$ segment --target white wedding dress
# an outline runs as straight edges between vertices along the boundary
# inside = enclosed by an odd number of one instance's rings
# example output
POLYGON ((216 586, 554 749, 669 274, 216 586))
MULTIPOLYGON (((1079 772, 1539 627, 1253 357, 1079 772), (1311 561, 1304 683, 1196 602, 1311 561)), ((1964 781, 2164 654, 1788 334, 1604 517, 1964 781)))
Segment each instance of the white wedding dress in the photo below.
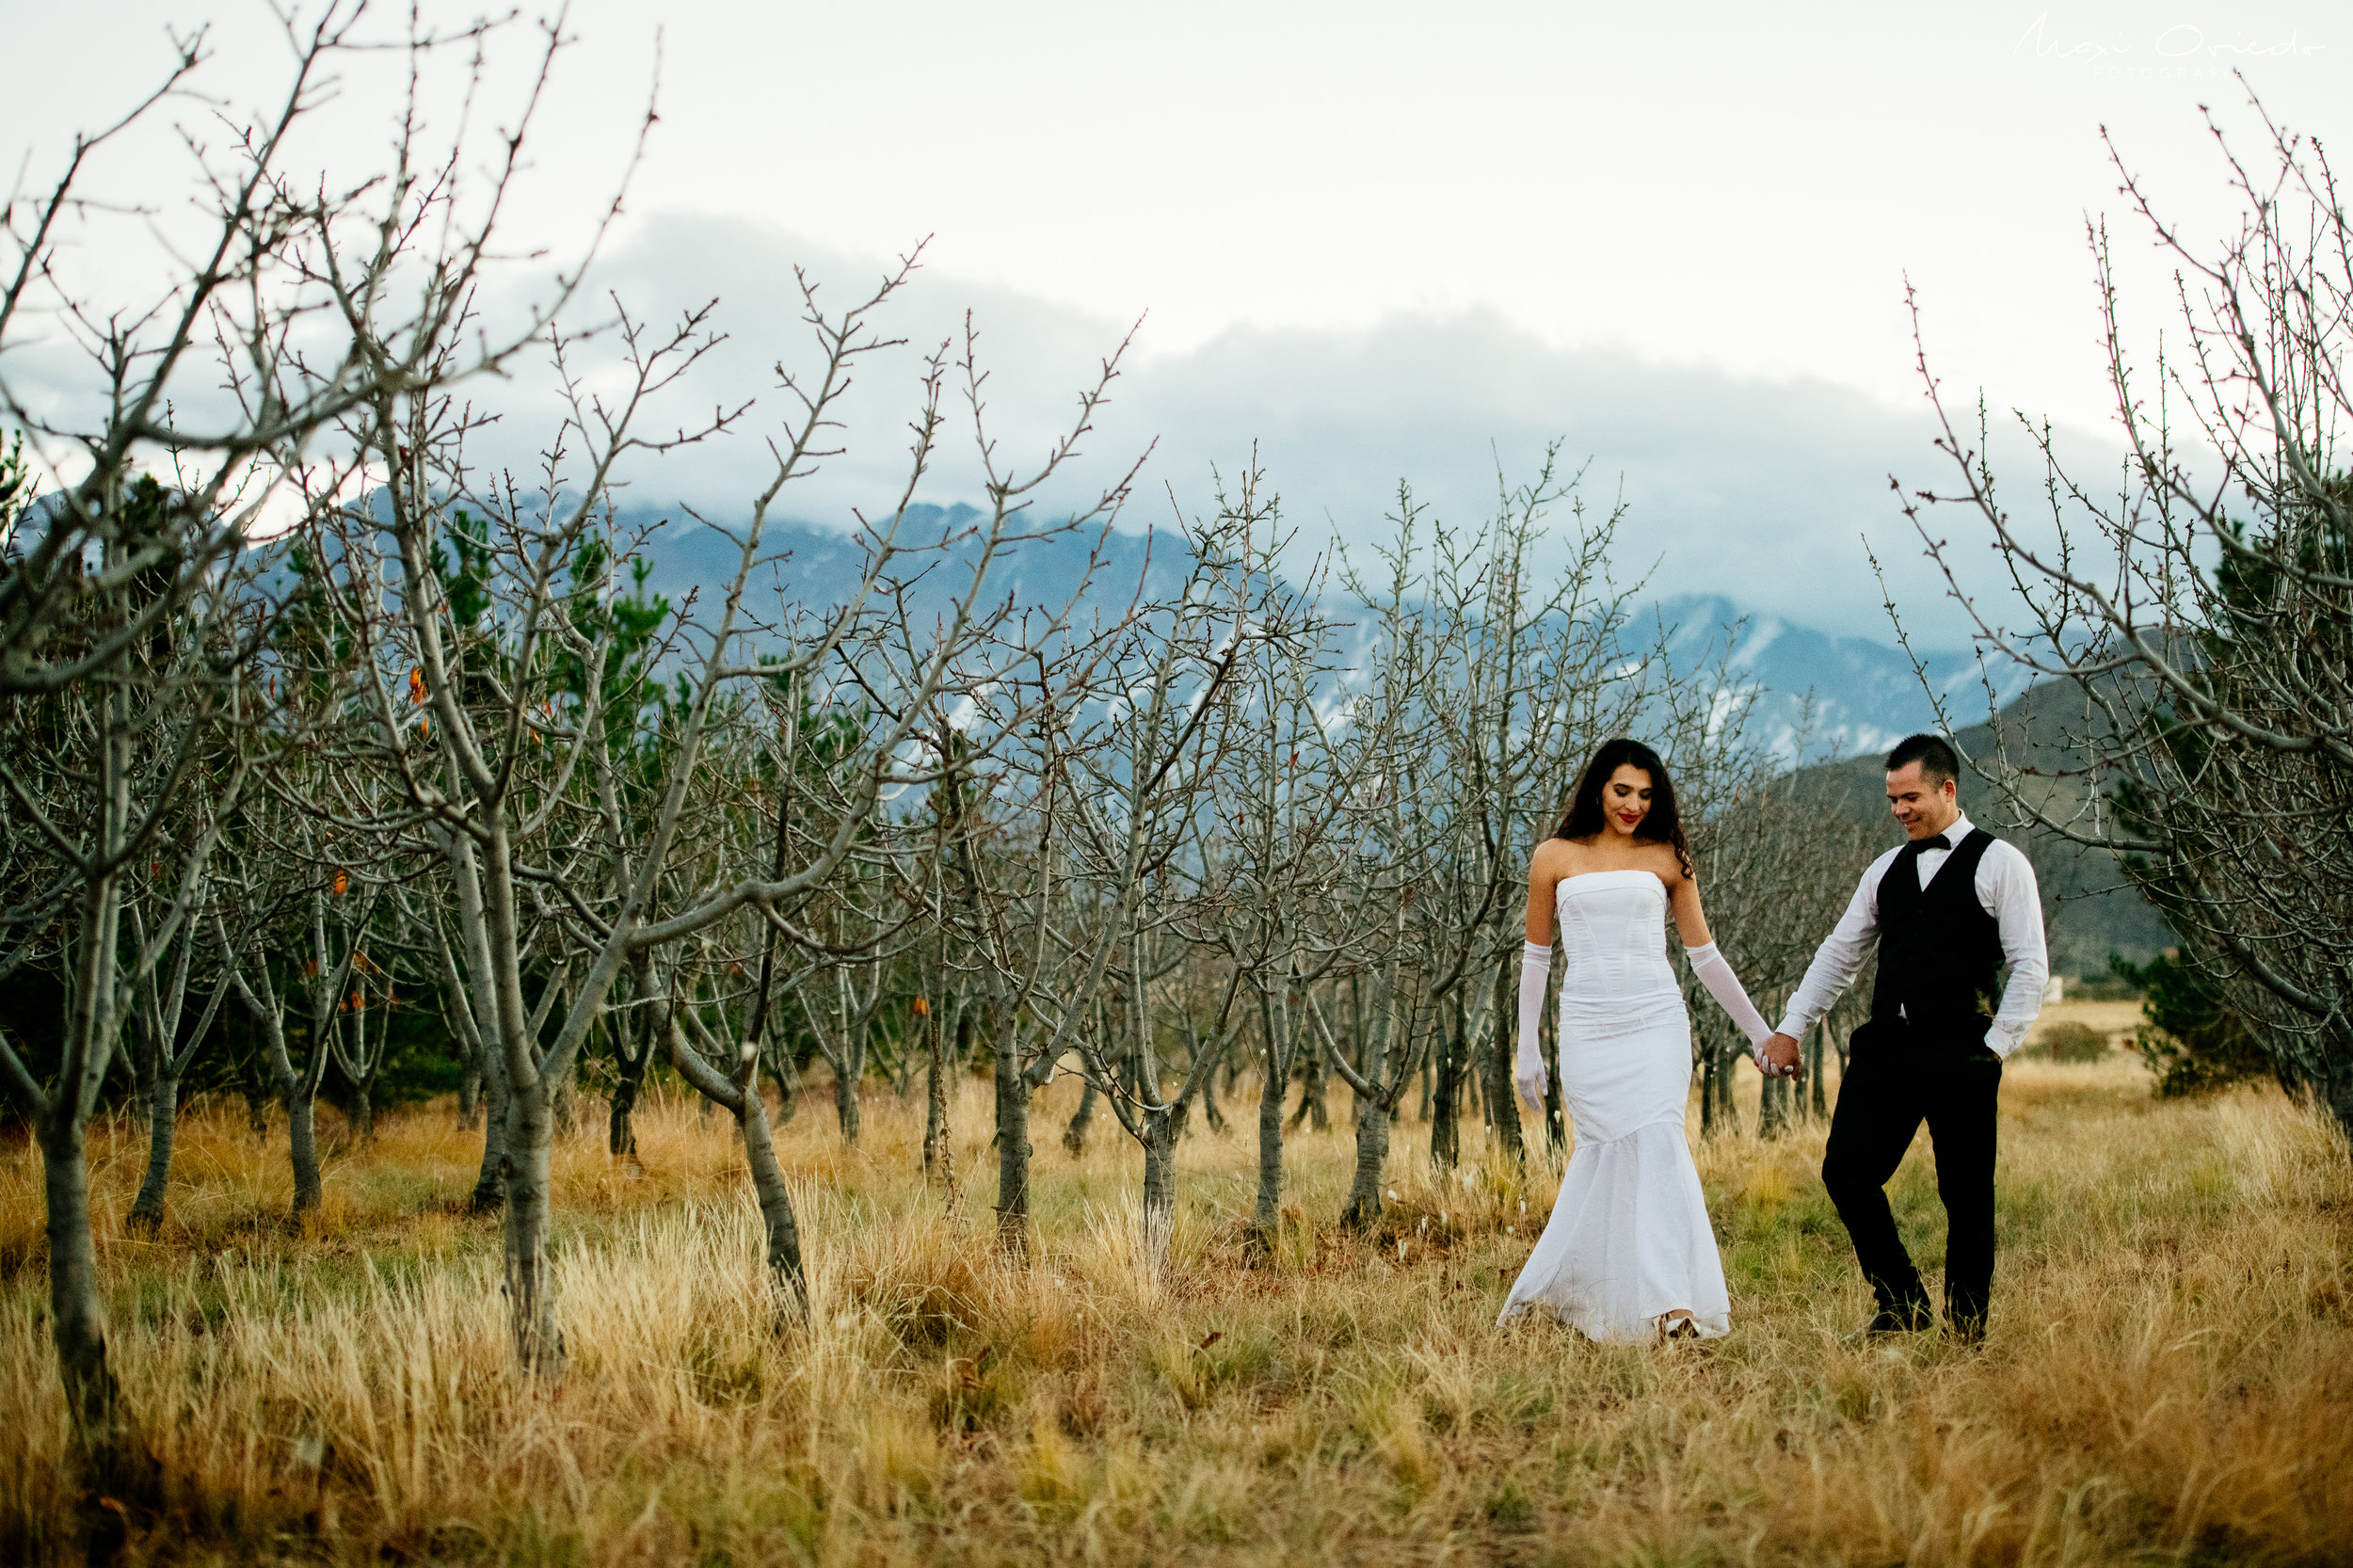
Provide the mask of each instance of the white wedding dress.
POLYGON ((1665 951, 1666 891, 1659 878, 1646 870, 1583 872, 1556 884, 1556 919, 1566 965, 1559 1009, 1557 1072, 1575 1143, 1551 1217, 1508 1299, 1498 1322, 1542 1305, 1595 1341, 1655 1340, 1662 1315, 1687 1308, 1700 1336, 1714 1337, 1729 1333, 1729 1303, 1721 1264, 1684 1128, 1693 1057, 1688 1011, 1665 951))

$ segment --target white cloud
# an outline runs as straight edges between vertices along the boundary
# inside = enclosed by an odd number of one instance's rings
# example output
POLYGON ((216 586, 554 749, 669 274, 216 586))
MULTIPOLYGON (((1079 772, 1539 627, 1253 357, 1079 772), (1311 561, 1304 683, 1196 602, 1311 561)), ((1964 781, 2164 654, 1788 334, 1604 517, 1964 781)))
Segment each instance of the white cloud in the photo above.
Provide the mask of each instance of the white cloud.
MULTIPOLYGON (((1935 452, 1925 406, 1910 409, 1819 378, 1771 379, 1647 360, 1622 349, 1557 347, 1484 308, 1444 313, 1399 313, 1364 329, 1232 328, 1190 349, 1155 354, 1148 326, 1080 466, 1040 504, 1073 505, 1151 448, 1129 520, 1139 524, 1211 505, 1214 469, 1231 483, 1255 452, 1305 552, 1336 536, 1356 549, 1385 534, 1401 478, 1440 520, 1464 527, 1494 514, 1498 482, 1525 484, 1556 437, 1567 467, 1584 466, 1588 518, 1605 517, 1621 494, 1626 506, 1615 558, 1624 581, 1648 576, 1647 597, 1712 593, 1801 624, 1884 638, 1887 626, 1863 541, 1871 540, 1909 622, 1948 640, 1961 623, 1889 486, 1951 488, 1951 463, 1935 452)), ((644 315, 719 297, 717 322, 730 336, 654 421, 665 428, 697 410, 756 395, 760 405, 739 434, 635 467, 631 500, 739 513, 771 472, 762 440, 790 410, 770 366, 809 361, 792 264, 804 264, 837 306, 872 285, 883 265, 743 219, 684 216, 649 221, 599 279, 644 315)), ((888 504, 902 486, 920 355, 976 323, 1000 464, 1027 468, 1041 456, 1127 325, 995 285, 923 271, 882 324, 907 344, 868 362, 844 404, 843 453, 782 503, 786 514, 826 522, 888 504)), ((918 500, 978 501, 982 483, 961 399, 952 399, 941 459, 918 500)), ((492 440, 519 465, 547 431, 553 408, 526 382, 492 440)), ((1973 589, 1995 589, 1991 552, 1958 551, 1973 589)), ((2036 473, 2024 441, 2002 436, 1995 452, 2014 473, 2036 473)), ((2096 469, 2107 460, 2098 441, 2061 434, 2077 463, 2096 469)), ((1966 520, 1945 515, 1939 525, 1966 542, 1966 520)))

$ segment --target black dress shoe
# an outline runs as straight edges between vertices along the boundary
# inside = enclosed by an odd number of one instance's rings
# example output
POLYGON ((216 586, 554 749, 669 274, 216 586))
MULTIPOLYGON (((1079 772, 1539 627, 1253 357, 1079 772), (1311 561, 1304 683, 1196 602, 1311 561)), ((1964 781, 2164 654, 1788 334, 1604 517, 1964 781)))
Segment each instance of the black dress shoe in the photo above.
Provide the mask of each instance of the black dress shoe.
POLYGON ((1907 1311, 1881 1308, 1861 1327, 1844 1336, 1843 1343, 1858 1345, 1873 1339, 1902 1334, 1921 1332, 1931 1326, 1928 1309, 1921 1307, 1907 1311))

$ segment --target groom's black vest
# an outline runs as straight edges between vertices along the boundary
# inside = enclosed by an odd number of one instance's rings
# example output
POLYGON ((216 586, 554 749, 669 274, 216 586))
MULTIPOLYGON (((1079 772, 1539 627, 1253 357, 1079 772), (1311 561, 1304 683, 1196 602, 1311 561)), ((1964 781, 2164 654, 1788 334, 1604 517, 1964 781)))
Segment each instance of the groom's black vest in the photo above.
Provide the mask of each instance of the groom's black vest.
POLYGON ((1980 905, 1973 885, 1980 860, 1995 840, 1975 827, 1947 855, 1928 887, 1919 887, 1916 856, 1900 852, 1881 881, 1876 894, 1880 942, 1871 1016, 1874 1022, 1892 1023, 1899 1016, 1939 1043, 1964 1047, 1980 1041, 1998 997, 1998 974, 2004 960, 1998 920, 1980 905))

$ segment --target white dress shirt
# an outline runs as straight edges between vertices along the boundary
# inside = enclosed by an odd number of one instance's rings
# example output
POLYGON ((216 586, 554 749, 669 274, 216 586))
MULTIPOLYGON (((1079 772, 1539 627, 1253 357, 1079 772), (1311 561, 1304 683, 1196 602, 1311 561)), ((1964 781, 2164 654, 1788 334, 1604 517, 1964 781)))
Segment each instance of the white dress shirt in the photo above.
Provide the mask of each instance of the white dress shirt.
MULTIPOLYGON (((2041 1010, 2049 966, 2036 875, 2025 854, 2009 842, 1995 839, 1978 861, 1973 886, 1980 906, 1997 920, 2001 946, 2010 971, 1999 1008, 1986 1034, 1985 1044, 2004 1059, 2020 1044, 2041 1010)), ((1876 858, 1865 873, 1843 917, 1819 949, 1788 1006, 1778 1032, 1796 1038, 1822 1016, 1861 971, 1874 952, 1880 933, 1877 889, 1903 849, 1899 846, 1876 858)), ((1952 852, 1932 846, 1916 856, 1919 885, 1925 889, 1952 852)), ((1948 841, 1956 847, 1973 827, 1961 815, 1945 831, 1948 841)))

